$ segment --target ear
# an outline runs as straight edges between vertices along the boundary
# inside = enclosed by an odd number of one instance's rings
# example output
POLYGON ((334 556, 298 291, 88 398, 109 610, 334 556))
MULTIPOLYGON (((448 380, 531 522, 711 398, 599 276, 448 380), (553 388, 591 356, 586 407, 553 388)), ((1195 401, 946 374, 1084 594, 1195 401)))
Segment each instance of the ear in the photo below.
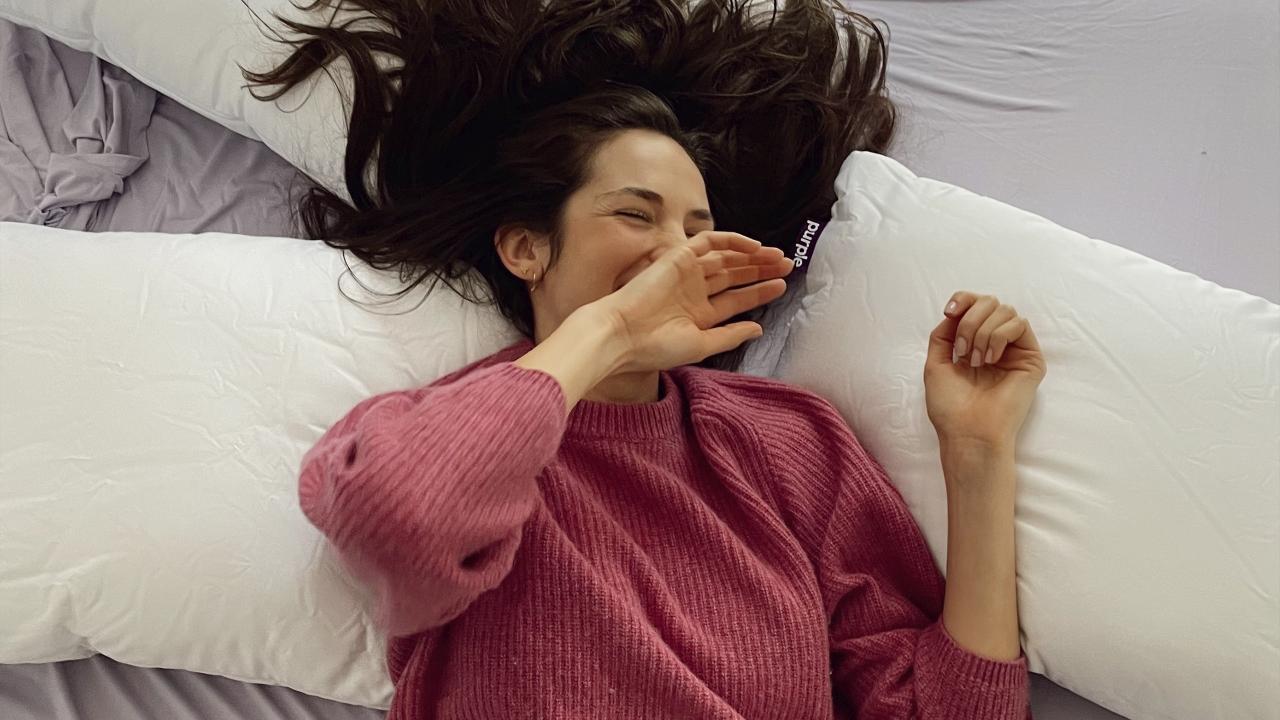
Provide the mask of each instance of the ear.
POLYGON ((548 258, 546 239, 539 233, 518 225, 503 225, 496 230, 493 241, 495 249, 503 263, 513 274, 522 279, 527 279, 532 275, 541 275, 545 270, 548 258))

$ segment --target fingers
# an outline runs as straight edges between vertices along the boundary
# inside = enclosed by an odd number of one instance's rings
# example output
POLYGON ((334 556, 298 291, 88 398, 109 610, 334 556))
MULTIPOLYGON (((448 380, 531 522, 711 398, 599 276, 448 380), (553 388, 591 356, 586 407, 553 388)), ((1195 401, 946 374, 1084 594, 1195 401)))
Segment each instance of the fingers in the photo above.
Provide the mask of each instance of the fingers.
MULTIPOLYGON (((691 244, 677 247, 689 248, 709 282, 710 294, 718 293, 726 288, 777 277, 785 277, 794 269, 794 265, 780 248, 760 247, 750 252, 735 250, 713 250, 699 256, 691 244), (717 277, 719 273, 727 273, 726 277, 717 277)), ((624 286, 665 254, 678 248, 660 247, 641 257, 620 276, 617 287, 624 286)))
POLYGON ((1000 303, 996 296, 959 291, 951 297, 944 312, 948 319, 938 326, 935 332, 942 336, 954 325, 954 331, 949 339, 953 344, 954 361, 964 362, 972 367, 999 363, 1009 345, 1039 351, 1039 344, 1026 319, 1019 316, 1014 307, 1000 303))
POLYGON ((784 264, 792 264, 781 249, 772 247, 765 247, 750 253, 745 253, 733 250, 712 251, 698 258, 699 264, 703 266, 706 275, 709 276, 721 270, 758 266, 780 266, 784 264))
MULTIPOLYGON (((971 337, 967 354, 961 361, 976 367, 992 362, 992 346, 993 334, 1003 325, 1017 317, 1017 312, 1010 306, 1001 304, 993 297, 989 297, 995 306, 984 319, 977 320, 979 324, 976 330, 966 336, 971 337)), ((969 315, 975 314, 981 309, 989 306, 980 303, 975 305, 969 315)), ((962 333, 965 324, 969 319, 968 314, 961 324, 962 333)), ((1003 351, 1003 345, 999 348, 1003 351)))
POLYGON ((714 313, 707 321, 708 326, 716 325, 729 318, 769 303, 783 295, 787 289, 785 281, 775 278, 749 286, 720 292, 708 299, 714 313))
POLYGON ((720 327, 713 327, 703 332, 704 346, 703 351, 706 357, 731 350, 749 340, 760 337, 763 333, 762 327, 757 323, 749 321, 743 321, 720 327))
POLYGON ((968 293, 957 293, 953 298, 957 308, 949 314, 958 321, 953 340, 954 361, 972 365, 977 368, 981 363, 981 355, 973 363, 974 343, 974 336, 985 320, 999 305, 998 300, 993 296, 975 295, 968 293))
POLYGON ((773 247, 763 247, 753 252, 747 253, 734 250, 724 250, 712 251, 700 257, 699 262, 708 271, 707 275, 723 269, 756 265, 767 265, 780 264, 780 260, 786 260, 785 254, 781 249, 773 247))
POLYGON ((697 234, 688 241, 688 247, 692 248, 697 256, 701 256, 713 250, 735 250, 746 253, 752 253, 762 247, 762 243, 739 233, 724 231, 704 231, 697 234))
POLYGON ((1030 325, 1024 318, 1015 317, 1000 325, 992 334, 988 354, 993 359, 985 361, 994 364, 999 362, 1009 344, 1024 333, 1030 331, 1030 325))
POLYGON ((713 296, 729 288, 776 278, 785 278, 794 268, 793 262, 785 257, 781 250, 774 248, 767 248, 752 256, 735 253, 731 258, 726 258, 726 264, 747 263, 736 267, 730 267, 707 275, 708 295, 713 296))

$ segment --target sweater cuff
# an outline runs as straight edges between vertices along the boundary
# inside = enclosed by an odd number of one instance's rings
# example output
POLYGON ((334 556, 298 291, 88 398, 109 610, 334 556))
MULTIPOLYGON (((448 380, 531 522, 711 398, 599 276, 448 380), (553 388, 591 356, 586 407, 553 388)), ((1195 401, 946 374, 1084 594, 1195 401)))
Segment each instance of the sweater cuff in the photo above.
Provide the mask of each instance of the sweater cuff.
POLYGON ((959 645, 946 629, 940 617, 936 622, 923 630, 919 639, 917 662, 919 703, 923 707, 945 707, 949 711, 943 716, 957 720, 1024 720, 1029 714, 1029 677, 1026 655, 1020 651, 1017 659, 1009 661, 994 660, 980 656, 959 645))

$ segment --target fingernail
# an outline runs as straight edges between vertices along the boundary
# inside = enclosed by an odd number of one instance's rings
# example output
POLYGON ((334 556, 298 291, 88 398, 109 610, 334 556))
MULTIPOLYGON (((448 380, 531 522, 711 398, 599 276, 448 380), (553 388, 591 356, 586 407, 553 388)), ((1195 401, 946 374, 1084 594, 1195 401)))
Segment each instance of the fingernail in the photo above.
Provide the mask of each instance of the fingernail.
POLYGON ((975 349, 972 354, 971 361, 971 367, 978 367, 981 365, 982 361, 981 355, 979 350, 975 349))
POLYGON ((993 352, 994 348, 989 348, 985 356, 984 361, 986 364, 990 364, 992 362, 993 352))
POLYGON ((949 313, 954 312, 956 305, 956 301, 951 301, 944 312, 949 313))
POLYGON ((956 352, 959 357, 964 357, 966 353, 967 345, 966 341, 964 337, 961 337, 956 340, 956 352))

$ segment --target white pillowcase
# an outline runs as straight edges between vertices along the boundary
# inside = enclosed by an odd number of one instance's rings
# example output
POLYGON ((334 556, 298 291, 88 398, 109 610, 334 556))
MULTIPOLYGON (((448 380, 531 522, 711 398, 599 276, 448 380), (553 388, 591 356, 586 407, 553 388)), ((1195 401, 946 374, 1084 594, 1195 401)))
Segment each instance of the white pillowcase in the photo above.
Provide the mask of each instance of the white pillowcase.
POLYGON ((1280 305, 1223 287, 1115 245, 1083 236, 1029 213, 949 184, 917 177, 891 158, 855 152, 841 169, 833 218, 813 248, 813 262, 775 376, 829 397, 905 497, 941 569, 946 567, 947 507, 937 439, 925 409, 923 373, 926 342, 953 291, 993 294, 1029 319, 1047 358, 1048 371, 1017 443, 1016 545, 1022 643, 1032 671, 1132 720, 1228 720, 1280 718, 1280 344, 1280 305))
MULTIPOLYGON (((343 702, 385 709, 393 692, 384 664, 384 643, 366 610, 369 595, 346 573, 298 506, 296 487, 301 457, 327 429, 363 398, 423 384, 513 342, 520 335, 494 310, 468 304, 442 287, 412 312, 423 287, 392 304, 363 290, 346 272, 341 253, 318 242, 221 234, 83 233, 31 225, 0 224, 0 663, 58 661, 101 653, 131 665, 185 669, 291 688, 343 702)), ((378 274, 349 256, 359 281, 383 293, 399 288, 393 274, 378 274)))

